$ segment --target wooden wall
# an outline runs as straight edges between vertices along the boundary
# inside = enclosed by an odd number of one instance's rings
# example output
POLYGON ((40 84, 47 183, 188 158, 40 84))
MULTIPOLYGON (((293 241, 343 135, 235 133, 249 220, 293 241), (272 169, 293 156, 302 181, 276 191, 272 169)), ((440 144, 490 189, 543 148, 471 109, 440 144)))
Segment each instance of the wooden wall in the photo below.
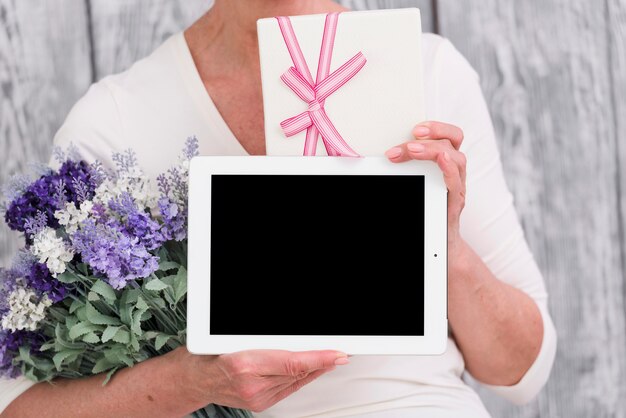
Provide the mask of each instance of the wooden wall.
MULTIPOLYGON (((355 9, 420 6, 426 29, 450 38, 481 74, 483 89, 491 107, 508 183, 514 193, 529 243, 543 271, 551 297, 550 307, 559 333, 559 350, 551 380, 541 395, 529 405, 516 408, 480 390, 494 417, 626 417, 626 303, 624 299, 626 264, 626 145, 618 139, 626 137, 626 0, 346 0, 342 3, 355 9)), ((90 83, 110 73, 121 71, 159 45, 167 36, 185 27, 211 5, 209 0, 0 0, 0 183, 32 161, 47 161, 52 138, 72 104, 85 92, 90 83)), ((15 236, 0 228, 0 263, 5 266, 16 245, 15 236)))

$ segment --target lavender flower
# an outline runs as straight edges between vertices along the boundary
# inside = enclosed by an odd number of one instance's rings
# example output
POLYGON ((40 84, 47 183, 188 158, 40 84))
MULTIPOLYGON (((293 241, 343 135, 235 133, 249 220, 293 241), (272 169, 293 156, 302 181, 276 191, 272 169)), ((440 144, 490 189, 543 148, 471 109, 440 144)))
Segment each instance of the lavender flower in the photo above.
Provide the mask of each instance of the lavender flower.
POLYGON ((179 207, 178 203, 172 202, 168 197, 161 197, 158 202, 159 210, 163 220, 162 233, 167 240, 183 241, 187 236, 187 210, 186 206, 179 207))
POLYGON ((96 224, 93 219, 87 219, 83 224, 81 229, 72 235, 72 239, 75 249, 86 263, 96 272, 104 277, 110 285, 117 289, 123 288, 127 282, 139 278, 145 278, 158 269, 158 258, 150 253, 137 237, 129 237, 123 232, 124 228, 118 221, 110 219, 106 224, 96 224))
POLYGON ((161 227, 158 222, 152 219, 148 213, 139 209, 129 193, 125 192, 117 199, 111 200, 109 204, 110 209, 114 211, 120 216, 125 233, 130 237, 137 237, 142 245, 143 245, 149 250, 153 250, 159 247, 166 239, 160 231, 161 227))
POLYGON ((48 222, 46 226, 56 229, 60 226, 54 215, 55 211, 65 206, 66 201, 78 203, 82 201, 84 197, 91 198, 95 190, 95 186, 91 178, 91 169, 88 164, 83 161, 78 162, 67 160, 62 165, 58 173, 51 172, 39 178, 30 184, 24 191, 13 198, 9 204, 5 213, 5 221, 10 228, 25 233, 27 220, 36 218, 39 212, 44 213, 48 222))
POLYGON ((41 263, 33 263, 29 271, 25 276, 26 281, 29 286, 41 294, 45 294, 54 303, 63 300, 68 292, 66 285, 54 278, 45 264, 41 263))
POLYGON ((7 311, 8 307, 6 304, 10 293, 15 289, 16 285, 22 283, 35 290, 40 297, 46 295, 54 304, 64 298, 68 292, 67 286, 54 278, 45 264, 39 263, 34 254, 26 250, 20 250, 14 258, 10 269, 0 269, 0 318, 7 311))
POLYGON ((44 341, 44 337, 40 332, 36 332, 21 330, 13 332, 6 330, 0 330, 0 377, 13 378, 18 377, 21 373, 19 366, 13 364, 13 359, 18 353, 20 347, 28 347, 31 354, 40 352, 40 348, 44 341))
POLYGON ((187 222, 188 182, 188 171, 190 159, 198 154, 199 145, 196 137, 190 137, 187 140, 178 166, 171 168, 168 172, 157 177, 157 183, 161 196, 158 202, 159 210, 164 223, 162 228, 163 234, 168 240, 175 240, 179 241, 184 240, 187 236, 187 222))
POLYGON ((28 188, 32 182, 32 178, 26 175, 18 174, 11 176, 6 185, 2 187, 2 192, 4 196, 7 203, 9 203, 14 200, 25 192, 28 188))
POLYGON ((24 226, 25 232, 29 235, 33 236, 40 232, 47 227, 48 223, 47 216, 41 212, 37 212, 37 214, 32 218, 27 219, 24 226))
POLYGON ((54 217, 54 212, 58 209, 57 205, 56 196, 59 179, 57 175, 50 175, 41 177, 29 185, 27 189, 10 203, 5 214, 5 221, 10 228, 21 232, 25 232, 26 221, 36 217, 39 212, 45 214, 49 223, 47 225, 53 228, 58 228, 58 223, 54 217))
POLYGON ((91 178, 92 174, 91 167, 84 161, 75 161, 69 160, 62 164, 58 174, 59 179, 64 181, 66 187, 68 200, 77 203, 79 203, 85 200, 90 200, 93 196, 95 189, 95 185, 91 178))
POLYGON ((199 145, 197 138, 195 136, 187 138, 183 151, 183 158, 186 160, 190 160, 194 157, 198 155, 199 145))

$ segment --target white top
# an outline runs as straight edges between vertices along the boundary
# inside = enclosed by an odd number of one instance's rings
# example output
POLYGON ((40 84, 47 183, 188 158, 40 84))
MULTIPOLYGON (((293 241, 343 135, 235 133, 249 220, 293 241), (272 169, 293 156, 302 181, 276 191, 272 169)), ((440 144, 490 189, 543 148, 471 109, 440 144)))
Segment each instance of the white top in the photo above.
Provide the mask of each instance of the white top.
MULTIPOLYGON (((183 35, 179 33, 169 39, 150 56, 139 61, 126 72, 108 77, 93 85, 72 110, 54 139, 57 145, 66 146, 73 141, 85 158, 111 164, 110 153, 133 147, 147 175, 155 176, 174 164, 187 137, 194 135, 199 139, 201 155, 247 155, 220 115, 202 83, 183 35)), ((466 138, 461 150, 467 155, 467 198, 461 221, 461 234, 499 279, 526 292, 537 302, 543 318, 544 338, 538 358, 519 383, 509 387, 490 387, 498 394, 516 403, 524 403, 534 397, 546 382, 555 356, 556 334, 547 309, 547 295, 542 277, 528 248, 504 179, 491 121, 479 86, 477 74, 448 40, 426 33, 423 37, 423 54, 427 118, 456 124, 464 130, 466 138)), ((357 416, 370 418, 419 416, 449 418, 484 418, 489 416, 476 393, 463 382, 464 360, 454 341, 450 339, 447 352, 440 356, 369 356, 353 357, 350 364, 327 374, 257 417, 332 417, 357 416)), ((19 379, 14 381, 0 381, 0 411, 29 386, 29 382, 19 379)))

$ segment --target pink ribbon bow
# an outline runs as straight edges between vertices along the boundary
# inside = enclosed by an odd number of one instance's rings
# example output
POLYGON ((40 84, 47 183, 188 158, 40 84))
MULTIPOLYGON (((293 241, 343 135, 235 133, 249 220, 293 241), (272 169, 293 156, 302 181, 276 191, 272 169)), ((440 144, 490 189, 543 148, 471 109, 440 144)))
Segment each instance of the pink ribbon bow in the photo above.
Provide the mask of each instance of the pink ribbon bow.
POLYGON ((355 75, 359 72, 366 62, 365 56, 359 52, 330 75, 330 66, 339 13, 327 13, 319 59, 316 82, 314 82, 290 21, 289 17, 277 17, 279 26, 294 65, 281 76, 281 80, 303 100, 309 105, 308 109, 296 116, 286 119, 280 124, 286 136, 290 137, 306 129, 307 130, 303 156, 315 155, 319 133, 322 139, 328 155, 358 157, 359 155, 346 143, 333 124, 326 113, 324 107, 325 99, 345 84, 355 75))

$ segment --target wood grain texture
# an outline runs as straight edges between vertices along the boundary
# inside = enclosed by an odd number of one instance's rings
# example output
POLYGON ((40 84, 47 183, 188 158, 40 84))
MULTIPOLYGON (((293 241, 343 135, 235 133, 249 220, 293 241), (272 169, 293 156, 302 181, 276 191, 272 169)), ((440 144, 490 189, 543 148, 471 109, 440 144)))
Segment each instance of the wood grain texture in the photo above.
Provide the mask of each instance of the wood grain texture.
MULTIPOLYGON (((512 407, 480 391, 495 417, 622 417, 626 410, 626 348, 624 312, 624 273, 620 259, 620 221, 617 195, 618 173, 616 119, 623 119, 624 97, 613 83, 623 76, 623 13, 620 22, 613 22, 614 38, 621 36, 621 53, 610 49, 606 3, 581 0, 530 0, 519 2, 504 0, 439 0, 440 27, 443 35, 449 37, 470 60, 482 76, 482 84, 492 111, 508 183, 514 193, 528 241, 544 273, 550 295, 550 308, 560 337, 557 358, 550 382, 536 401, 523 408, 512 407), (614 65, 614 77, 609 73, 611 57, 614 65)), ((623 10, 624 1, 614 1, 623 10)))
POLYGON ((420 9, 422 20, 422 30, 425 32, 433 32, 434 28, 434 18, 433 13, 432 0, 339 0, 338 2, 347 7, 354 10, 382 9, 389 8, 399 8, 416 7, 420 9))
MULTIPOLYGON (((545 275, 551 299, 550 305, 559 335, 559 352, 551 380, 537 400, 524 407, 514 407, 480 390, 494 418, 541 417, 626 417, 626 304, 624 300, 626 257, 626 103, 626 0, 464 0, 341 0, 344 5, 356 10, 381 8, 420 7, 425 31, 433 31, 433 4, 437 5, 440 29, 467 56, 482 76, 482 84, 493 114, 505 170, 529 243, 545 275)), ((48 160, 52 138, 73 103, 82 95, 91 81, 127 68, 138 59, 150 53, 171 34, 186 27, 210 7, 212 0, 0 0, 0 185, 14 172, 24 172, 27 162, 48 160)), ((16 246, 16 238, 0 225, 0 265, 6 265, 16 246)))
POLYGON ((134 62, 150 53, 172 34, 184 29, 209 9, 212 4, 212 0, 89 0, 91 5, 91 17, 93 33, 93 40, 95 71, 95 80, 107 75, 125 70, 134 62))
MULTIPOLYGON (((53 135, 61 124, 73 103, 85 92, 91 81, 91 72, 84 0, 58 0, 54 1, 22 0, 0 0, 0 162, 0 184, 4 184, 13 172, 26 173, 28 162, 45 162, 49 159, 53 135)), ((17 236, 9 231, 2 222, 0 229, 0 264, 6 265, 17 246, 17 236)))
POLYGON ((626 92, 626 0, 607 0, 607 6, 609 45, 609 66, 611 79, 613 86, 611 97, 615 111, 613 115, 613 122, 616 134, 616 141, 618 152, 616 153, 617 163, 619 188, 618 192, 621 218, 620 232, 622 253, 622 269, 626 274, 626 145, 624 141, 626 137, 626 100, 624 96, 626 92))

